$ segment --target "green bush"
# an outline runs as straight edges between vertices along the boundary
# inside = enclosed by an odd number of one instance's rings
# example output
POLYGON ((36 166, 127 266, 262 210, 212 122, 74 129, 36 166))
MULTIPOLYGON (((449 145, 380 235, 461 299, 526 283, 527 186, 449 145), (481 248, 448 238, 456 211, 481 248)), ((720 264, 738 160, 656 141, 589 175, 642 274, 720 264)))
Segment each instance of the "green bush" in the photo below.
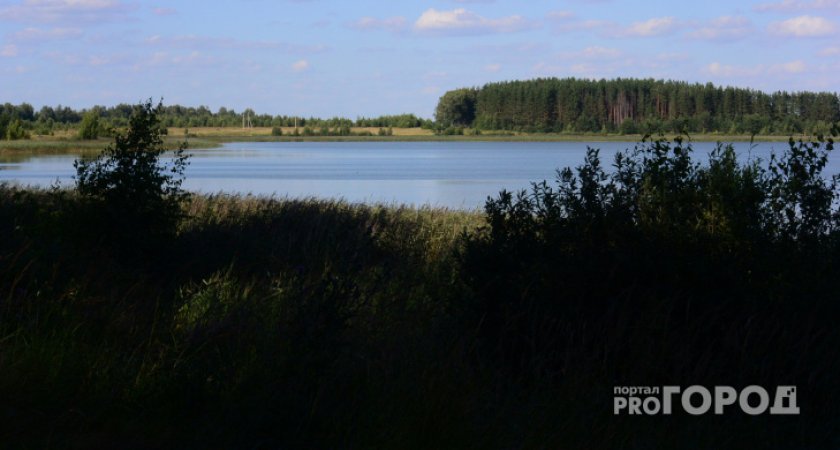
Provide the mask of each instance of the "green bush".
POLYGON ((86 140, 94 140, 98 138, 100 133, 99 112, 97 109, 93 109, 87 112, 83 117, 79 127, 78 135, 79 139, 86 140))
MULTIPOLYGON (((813 378, 812 373, 837 370, 839 334, 831 318, 840 314, 835 284, 840 274, 840 189, 837 176, 823 174, 834 140, 820 137, 812 142, 790 141, 788 150, 765 161, 739 161, 732 145, 719 145, 702 164, 692 157, 692 145, 679 139, 646 142, 616 155, 612 170, 604 169, 597 150, 589 149, 583 165, 558 171, 556 184, 535 183, 530 191, 503 192, 485 204, 487 226, 466 240, 462 256, 464 278, 476 294, 470 313, 485 355, 514 376, 534 381, 553 377, 586 380, 585 385, 631 385, 665 380, 676 385, 707 384, 747 385, 760 378, 767 385, 798 384, 815 414, 835 418, 840 390, 829 378, 813 378), (797 354, 798 364, 790 365, 791 354, 797 354)), ((594 405, 609 404, 608 396, 590 401, 594 405)), ((617 425, 620 419, 603 417, 606 423, 617 425)))
POLYGON ((150 100, 135 107, 127 130, 116 134, 113 144, 107 147, 94 159, 77 159, 74 164, 76 171, 76 189, 82 196, 91 200, 95 208, 102 210, 111 223, 110 230, 128 237, 135 233, 155 235, 173 233, 181 214, 181 204, 188 194, 180 188, 184 172, 188 164, 188 156, 185 152, 186 144, 182 144, 174 153, 171 162, 165 162, 161 159, 166 151, 162 137, 162 129, 158 117, 162 110, 162 103, 154 108, 150 100))
POLYGON ((449 136, 458 135, 464 135, 465 129, 462 127, 456 127, 452 126, 454 127, 449 127, 437 130, 436 134, 441 135, 449 136))
POLYGON ((16 119, 9 124, 6 129, 5 134, 5 140, 14 140, 29 139, 30 135, 23 126, 20 120, 16 119))

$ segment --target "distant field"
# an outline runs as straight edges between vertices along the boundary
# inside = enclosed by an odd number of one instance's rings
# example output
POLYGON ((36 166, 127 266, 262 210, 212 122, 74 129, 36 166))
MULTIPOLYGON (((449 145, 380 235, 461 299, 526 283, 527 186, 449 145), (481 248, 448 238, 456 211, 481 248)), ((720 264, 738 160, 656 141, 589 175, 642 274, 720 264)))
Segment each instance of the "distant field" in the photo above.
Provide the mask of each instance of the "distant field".
MULTIPOLYGON (((271 136, 273 128, 269 127, 239 128, 237 127, 200 127, 198 128, 188 128, 189 134, 201 137, 206 137, 265 136, 271 136)), ((434 133, 430 130, 423 129, 419 128, 393 128, 393 136, 434 136, 434 133)), ((352 133, 369 132, 378 138, 379 127, 351 127, 352 133)), ((184 135, 185 128, 169 128, 169 135, 175 137, 184 135)), ((295 129, 294 127, 281 127, 284 135, 287 136, 293 134, 295 129)), ((299 134, 303 132, 304 127, 298 127, 299 134)), ((312 128, 317 132, 321 127, 312 128)))
MULTIPOLYGON (((283 133, 282 138, 297 139, 318 139, 346 140, 354 138, 368 140, 388 140, 396 137, 425 138, 435 140, 503 140, 567 141, 639 141, 643 136, 639 134, 631 135, 591 133, 585 134, 536 133, 512 132, 501 130, 492 130, 484 131, 479 135, 468 134, 463 136, 447 136, 435 135, 432 130, 417 128, 393 128, 393 136, 378 136, 379 127, 354 127, 350 129, 354 133, 370 132, 374 136, 293 136, 295 127, 282 127, 283 133)), ((230 127, 200 127, 198 128, 188 128, 189 134, 196 137, 217 138, 255 138, 266 137, 279 138, 271 134, 273 128, 267 127, 244 128, 230 127)), ((689 135, 692 140, 701 141, 750 141, 750 135, 712 134, 689 135)), ((789 136, 777 135, 761 135, 753 137, 755 141, 786 141, 789 136)), ((169 136, 173 138, 184 136, 185 128, 169 128, 169 136)), ((666 137, 672 139, 675 135, 667 133, 666 137)), ((302 132, 304 127, 299 127, 297 131, 302 132)))

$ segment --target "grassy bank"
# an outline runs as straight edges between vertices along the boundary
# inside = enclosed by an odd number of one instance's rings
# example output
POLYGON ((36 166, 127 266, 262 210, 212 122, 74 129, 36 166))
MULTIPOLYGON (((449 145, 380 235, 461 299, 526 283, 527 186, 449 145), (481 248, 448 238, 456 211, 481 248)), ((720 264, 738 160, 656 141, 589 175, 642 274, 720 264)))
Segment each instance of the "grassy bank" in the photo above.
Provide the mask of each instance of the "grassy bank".
MULTIPOLYGON (((71 154, 94 155, 98 153, 114 140, 107 138, 102 138, 94 140, 81 140, 66 136, 37 136, 31 139, 11 141, 0 140, 0 156, 43 154, 71 154)), ((190 148, 212 148, 219 145, 219 141, 197 138, 189 138, 190 148)), ((180 143, 184 141, 184 137, 166 137, 165 142, 170 149, 176 149, 180 143)))
MULTIPOLYGON (((283 136, 272 136, 272 128, 192 128, 188 129, 176 128, 169 129, 169 137, 183 136, 186 131, 197 139, 212 142, 259 141, 370 141, 420 141, 468 141, 557 142, 639 142, 643 135, 592 133, 569 134, 563 133, 534 133, 495 131, 484 131, 480 134, 472 134, 472 130, 466 130, 466 135, 436 135, 430 130, 418 128, 392 128, 393 134, 388 136, 377 136, 378 128, 350 128, 351 133, 371 133, 371 136, 293 136, 295 129, 291 127, 283 127, 283 136)), ((784 142, 788 140, 789 135, 759 135, 755 136, 722 134, 696 134, 689 137, 696 142, 741 142, 753 140, 760 142, 784 142)), ((675 135, 667 135, 670 140, 675 135)), ((303 132, 301 127, 298 131, 303 132)))
POLYGON ((3 307, 0 316, 0 389, 5 403, 0 438, 4 448, 55 447, 59 448, 144 447, 342 446, 348 442, 389 447, 428 442, 427 426, 445 426, 449 431, 434 438, 439 445, 470 436, 460 429, 467 417, 451 408, 452 381, 469 384, 468 371, 452 380, 447 367, 458 362, 459 337, 451 332, 451 298, 461 296, 464 288, 455 277, 453 246, 461 234, 482 224, 480 215, 440 210, 354 206, 336 202, 284 201, 251 198, 199 197, 186 204, 178 235, 161 241, 132 235, 101 240, 101 225, 78 197, 69 193, 56 193, 0 190, 0 222, 5 237, 0 252, 3 307), (440 342, 427 340, 430 335, 448 336, 440 342), (455 414, 460 422, 446 423, 455 414))

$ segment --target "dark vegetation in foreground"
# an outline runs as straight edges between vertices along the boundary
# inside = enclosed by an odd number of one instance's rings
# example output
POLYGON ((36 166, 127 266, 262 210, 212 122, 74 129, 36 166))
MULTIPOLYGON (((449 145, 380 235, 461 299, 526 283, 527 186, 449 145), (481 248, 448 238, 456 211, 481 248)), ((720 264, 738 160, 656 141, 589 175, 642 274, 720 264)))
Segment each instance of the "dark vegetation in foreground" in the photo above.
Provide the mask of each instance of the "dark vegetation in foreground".
POLYGON ((559 171, 556 184, 537 184, 531 193, 503 193, 488 201, 484 216, 464 212, 234 197, 185 197, 178 187, 178 167, 151 166, 132 149, 159 149, 153 109, 149 103, 134 113, 145 133, 123 136, 104 157, 80 164, 78 191, 30 191, 4 187, 0 192, 0 352, 1 443, 3 448, 500 448, 836 448, 840 441, 840 306, 837 293, 840 222, 837 181, 821 174, 833 141, 791 142, 789 151, 768 163, 738 163, 730 146, 721 146, 704 165, 693 162, 690 143, 646 141, 618 157, 615 170, 605 171, 594 149, 578 169, 559 171), (613 417, 612 386, 661 385, 798 385, 801 417, 749 417, 732 408, 724 416, 613 417), (133 167, 137 179, 113 168, 133 167))

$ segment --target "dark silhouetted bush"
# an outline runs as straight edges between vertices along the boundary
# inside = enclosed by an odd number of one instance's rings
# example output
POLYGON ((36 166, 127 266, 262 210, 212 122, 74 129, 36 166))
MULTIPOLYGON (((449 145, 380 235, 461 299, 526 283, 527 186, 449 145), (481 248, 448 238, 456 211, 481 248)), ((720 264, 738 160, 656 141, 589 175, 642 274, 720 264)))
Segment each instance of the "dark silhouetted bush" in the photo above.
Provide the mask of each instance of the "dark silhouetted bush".
POLYGON ((83 197, 92 200, 93 215, 102 215, 105 221, 106 234, 118 234, 124 237, 152 236, 173 233, 181 214, 181 204, 188 194, 180 188, 189 157, 185 152, 186 144, 180 145, 169 162, 162 159, 166 151, 162 137, 162 128, 158 116, 162 110, 162 103, 153 108, 151 100, 135 107, 127 130, 115 136, 114 143, 110 145, 97 157, 90 160, 80 159, 75 161, 76 175, 76 189, 83 197))
MULTIPOLYGON (((465 240, 462 268, 465 280, 476 293, 470 313, 484 356, 523 382, 594 383, 608 389, 612 386, 671 384, 694 385, 798 384, 814 415, 835 418, 840 390, 829 374, 840 370, 840 333, 834 323, 840 313, 835 280, 840 278, 840 217, 838 213, 838 177, 823 174, 834 140, 820 136, 814 142, 790 141, 788 150, 767 160, 738 161, 732 145, 719 145, 703 163, 692 158, 692 144, 682 141, 650 140, 617 155, 611 169, 603 168, 597 150, 589 149, 583 165, 558 171, 556 184, 535 183, 530 191, 504 192, 486 202, 487 226, 465 240)), ((621 426, 622 419, 603 415, 599 423, 621 426)), ((768 423, 760 420, 751 429, 757 432, 768 423)), ((611 401, 606 395, 593 403, 611 401)), ((823 431, 835 424, 822 422, 823 431)))

